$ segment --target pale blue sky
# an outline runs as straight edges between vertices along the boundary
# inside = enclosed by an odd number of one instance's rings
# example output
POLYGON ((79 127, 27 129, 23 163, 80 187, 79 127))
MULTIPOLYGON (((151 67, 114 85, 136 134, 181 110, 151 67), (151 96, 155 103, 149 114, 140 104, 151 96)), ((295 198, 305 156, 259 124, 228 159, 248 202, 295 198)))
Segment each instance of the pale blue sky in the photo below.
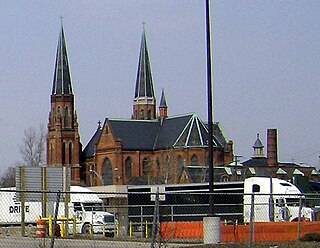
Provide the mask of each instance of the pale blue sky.
MULTIPOLYGON (((63 20, 68 50, 82 143, 85 146, 96 129, 96 122, 105 118, 130 118, 131 114, 138 57, 143 22, 145 22, 156 93, 158 102, 164 87, 170 115, 177 115, 194 112, 207 121, 207 108, 204 0, 124 0, 24 1, 8 0, 1 2, 0 21, 0 79, 2 87, 0 93, 0 140, 1 168, 12 165, 21 158, 17 147, 22 141, 23 131, 29 127, 37 127, 40 123, 47 125, 56 49, 60 27, 60 15, 63 20)), ((258 0, 211 1, 212 26, 215 120, 220 122, 228 139, 234 140, 235 155, 242 155, 244 161, 253 154, 252 146, 258 132, 266 147, 266 128, 278 128, 279 146, 279 160, 301 162, 319 165, 320 145, 319 137, 320 125, 319 101, 320 35, 320 1, 258 0)))

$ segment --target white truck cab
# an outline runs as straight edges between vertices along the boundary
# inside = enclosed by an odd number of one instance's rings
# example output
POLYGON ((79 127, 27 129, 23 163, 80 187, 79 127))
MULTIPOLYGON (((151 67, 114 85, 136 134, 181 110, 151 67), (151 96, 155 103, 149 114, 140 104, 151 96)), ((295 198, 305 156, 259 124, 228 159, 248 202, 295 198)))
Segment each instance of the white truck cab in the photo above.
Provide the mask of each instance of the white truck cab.
MULTIPOLYGON (((71 186, 70 202, 68 204, 68 213, 65 209, 65 203, 60 201, 58 212, 58 218, 63 216, 66 217, 66 211, 69 219, 76 215, 76 233, 82 233, 86 234, 91 232, 96 233, 103 233, 107 236, 113 236, 115 233, 117 222, 114 214, 107 212, 102 200, 92 190, 78 186, 71 186)), ((0 209, 0 226, 8 226, 21 225, 21 216, 22 206, 20 201, 16 195, 16 188, 0 188, 0 202, 1 200, 0 209)), ((42 203, 38 201, 31 202, 25 202, 25 224, 36 225, 38 219, 42 214, 42 203)), ((69 233, 73 233, 72 220, 69 223, 69 233)), ((53 208, 51 212, 53 216, 53 208)), ((41 216, 46 218, 47 216, 41 216)))
POLYGON ((255 177, 245 179, 244 187, 244 222, 248 223, 251 217, 254 222, 283 221, 294 221, 299 219, 312 220, 313 211, 310 207, 300 206, 304 197, 299 189, 291 183, 277 178, 255 177), (253 211, 253 215, 251 212, 252 206, 254 206, 253 211), (299 210, 301 214, 299 218, 299 210))
POLYGON ((103 202, 92 190, 78 186, 71 186, 71 192, 69 210, 69 216, 76 215, 76 225, 77 233, 82 233, 87 234, 91 232, 96 233, 104 233, 109 236, 114 236, 115 231, 116 227, 117 221, 114 214, 107 212, 103 203, 103 202))

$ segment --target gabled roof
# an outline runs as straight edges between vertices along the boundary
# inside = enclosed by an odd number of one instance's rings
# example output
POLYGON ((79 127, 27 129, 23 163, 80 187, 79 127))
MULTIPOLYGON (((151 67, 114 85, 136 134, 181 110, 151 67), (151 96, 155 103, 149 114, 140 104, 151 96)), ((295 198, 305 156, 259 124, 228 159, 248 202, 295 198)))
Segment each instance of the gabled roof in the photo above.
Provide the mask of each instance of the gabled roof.
POLYGON ((101 130, 100 126, 99 126, 94 134, 91 138, 90 140, 83 151, 82 151, 81 155, 81 159, 79 160, 83 161, 86 158, 92 158, 94 156, 95 150, 95 146, 97 143, 101 135, 101 130))
POLYGON ((267 158, 265 157, 254 157, 242 162, 242 165, 248 167, 262 167, 267 166, 267 158))
POLYGON ((159 124, 157 120, 133 120, 107 119, 108 122, 112 131, 113 135, 121 140, 122 144, 122 149, 127 150, 152 150, 159 128, 159 124))
MULTIPOLYGON (((114 136, 121 141, 123 151, 124 150, 147 150, 151 151, 172 148, 207 147, 208 131, 200 118, 195 114, 187 114, 185 115, 168 117, 161 121, 160 119, 150 120, 115 119, 106 119, 106 123, 110 126, 111 131, 114 136)), ((89 158, 93 156, 94 148, 101 134, 101 130, 97 130, 83 151, 83 155, 85 158, 89 158)), ((222 147, 215 137, 214 138, 214 145, 217 147, 222 147)))
MULTIPOLYGON (((164 119, 158 134, 157 139, 155 143, 154 149, 162 149, 170 147, 180 148, 195 147, 207 147, 208 131, 206 127, 200 118, 195 114, 188 114, 186 115, 171 117, 164 119)), ((213 144, 215 147, 220 146, 215 137, 213 140, 213 144)))
POLYGON ((72 88, 71 79, 68 60, 67 49, 64 32, 62 24, 61 25, 61 29, 59 37, 56 55, 55 69, 54 74, 52 91, 52 95, 56 94, 60 95, 67 94, 72 94, 72 88))

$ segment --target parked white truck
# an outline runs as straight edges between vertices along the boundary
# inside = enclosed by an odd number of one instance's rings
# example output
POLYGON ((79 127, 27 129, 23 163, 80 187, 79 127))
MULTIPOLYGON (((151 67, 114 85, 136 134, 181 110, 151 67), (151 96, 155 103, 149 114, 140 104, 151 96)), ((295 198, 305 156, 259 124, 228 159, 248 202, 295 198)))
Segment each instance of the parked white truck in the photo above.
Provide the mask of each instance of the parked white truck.
MULTIPOLYGON (((76 233, 81 233, 85 234, 90 232, 91 230, 95 233, 104 233, 109 236, 113 236, 116 229, 117 220, 113 214, 106 211, 102 201, 94 192, 89 189, 78 186, 71 186, 70 195, 70 201, 67 205, 69 210, 68 214, 69 218, 76 217, 76 233)), ((21 214, 22 208, 21 201, 18 200, 16 192, 16 188, 12 187, 13 188, 0 188, 0 226, 21 225, 21 214)), ((38 219, 42 214, 42 202, 25 202, 25 216, 24 220, 26 225, 36 225, 38 219)), ((59 206, 58 217, 65 216, 65 206, 64 202, 60 202, 59 206)), ((54 215, 54 205, 52 202, 50 212, 54 215)), ((72 233, 72 220, 69 223, 69 232, 72 233)), ((50 204, 47 203, 47 209, 50 204)), ((45 218, 49 216, 41 216, 45 218)))
POLYGON ((256 177, 246 178, 244 184, 244 222, 249 222, 251 218, 254 222, 275 221, 293 221, 298 220, 300 211, 300 219, 311 221, 313 217, 313 209, 309 207, 304 206, 303 202, 305 197, 297 187, 291 183, 277 178, 256 177), (252 206, 254 206, 254 210, 252 213, 252 206))

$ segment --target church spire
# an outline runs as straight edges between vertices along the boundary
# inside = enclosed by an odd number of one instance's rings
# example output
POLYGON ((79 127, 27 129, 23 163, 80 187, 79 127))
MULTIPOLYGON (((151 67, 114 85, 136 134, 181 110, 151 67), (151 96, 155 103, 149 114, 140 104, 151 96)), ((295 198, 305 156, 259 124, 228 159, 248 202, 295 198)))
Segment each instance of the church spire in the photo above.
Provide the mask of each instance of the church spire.
POLYGON ((61 29, 59 37, 56 55, 55 69, 53 81, 52 94, 62 95, 67 94, 72 94, 72 89, 70 73, 69 66, 67 51, 67 49, 64 32, 63 25, 61 21, 61 29))
POLYGON ((81 150, 81 144, 78 129, 78 120, 75 105, 74 96, 72 91, 71 80, 68 61, 66 42, 62 23, 57 47, 56 60, 54 71, 53 84, 51 96, 51 108, 49 114, 47 141, 47 166, 64 166, 71 169, 71 178, 72 184, 80 184, 80 169, 79 162, 80 158, 79 154, 81 150))
POLYGON ((132 119, 156 119, 156 100, 154 92, 154 88, 152 76, 151 65, 147 45, 145 28, 143 25, 143 30, 141 42, 139 58, 137 74, 136 82, 134 99, 133 114, 132 119))

